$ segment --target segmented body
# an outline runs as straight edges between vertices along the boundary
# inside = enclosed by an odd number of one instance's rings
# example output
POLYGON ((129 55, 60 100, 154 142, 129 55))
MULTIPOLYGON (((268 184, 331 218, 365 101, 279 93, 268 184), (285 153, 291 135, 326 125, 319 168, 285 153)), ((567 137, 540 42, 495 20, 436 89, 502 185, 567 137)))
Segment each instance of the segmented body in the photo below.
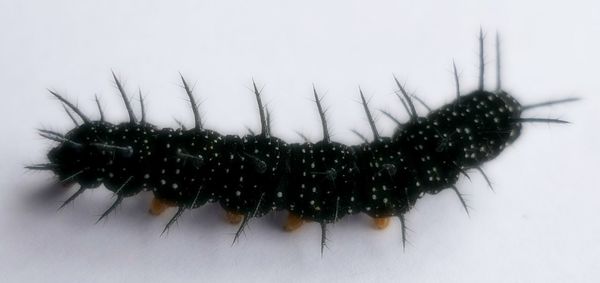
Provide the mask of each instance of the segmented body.
MULTIPOLYGON (((192 129, 161 129, 135 117, 120 82, 114 77, 130 114, 130 121, 116 125, 102 121, 92 121, 58 94, 52 93, 72 108, 85 122, 64 135, 43 130, 45 136, 61 142, 48 155, 51 170, 64 182, 77 183, 83 188, 66 202, 71 201, 84 190, 103 186, 117 194, 118 199, 103 216, 107 215, 125 197, 133 196, 144 190, 152 191, 156 198, 180 208, 170 224, 186 209, 192 209, 208 203, 219 203, 226 211, 245 216, 240 231, 251 217, 258 217, 273 211, 286 210, 300 218, 321 223, 324 237, 325 224, 337 221, 346 215, 364 213, 376 218, 399 216, 404 229, 403 215, 425 194, 435 194, 446 188, 456 189, 455 185, 460 175, 497 156, 520 135, 523 121, 564 122, 559 120, 521 118, 523 107, 511 96, 499 88, 493 92, 481 89, 465 95, 458 94, 457 99, 419 118, 411 99, 396 79, 402 98, 411 117, 407 123, 400 125, 392 137, 379 137, 361 90, 361 97, 374 134, 374 140, 351 146, 331 141, 327 132, 327 126, 316 89, 314 93, 323 124, 324 139, 318 142, 288 143, 271 135, 269 122, 260 99, 260 92, 255 88, 261 119, 262 133, 243 136, 224 135, 203 128, 191 92, 183 79, 184 86, 193 105, 196 127, 192 129)), ((546 103, 545 105, 569 101, 571 99, 546 103)))

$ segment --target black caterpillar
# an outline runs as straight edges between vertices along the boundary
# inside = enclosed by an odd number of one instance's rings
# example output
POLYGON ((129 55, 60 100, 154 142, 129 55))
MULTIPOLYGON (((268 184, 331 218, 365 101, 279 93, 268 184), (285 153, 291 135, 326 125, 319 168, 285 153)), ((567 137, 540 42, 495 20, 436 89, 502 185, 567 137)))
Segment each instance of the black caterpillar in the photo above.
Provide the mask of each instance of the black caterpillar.
MULTIPOLYGON (((489 182, 479 165, 497 156, 520 135, 523 122, 568 123, 557 119, 523 118, 522 114, 528 109, 577 100, 570 98, 523 106, 501 88, 499 74, 495 91, 484 91, 483 33, 479 38, 480 64, 479 89, 461 96, 455 65, 456 100, 420 118, 412 101, 415 96, 408 95, 397 79, 398 96, 411 117, 408 122, 402 123, 395 119, 398 127, 392 137, 380 137, 362 91, 360 96, 375 139, 352 147, 332 141, 329 136, 327 124, 318 93, 313 89, 322 124, 323 139, 316 143, 309 142, 290 144, 271 135, 269 113, 261 103, 261 93, 254 83, 254 90, 260 115, 261 133, 243 136, 225 135, 204 128, 193 94, 185 79, 181 76, 182 82, 191 103, 195 121, 194 129, 159 129, 146 121, 143 101, 141 95, 142 113, 139 122, 135 116, 124 88, 113 72, 113 76, 131 120, 117 125, 106 122, 99 102, 100 120, 93 120, 56 92, 50 92, 62 102, 77 127, 65 134, 40 129, 41 136, 60 143, 48 153, 49 163, 26 167, 35 170, 49 170, 56 174, 62 183, 79 184, 81 188, 63 203, 63 207, 85 191, 103 185, 117 196, 116 201, 102 214, 99 221, 116 208, 125 197, 133 196, 144 190, 152 190, 156 203, 167 203, 179 208, 165 228, 165 232, 186 209, 191 209, 216 201, 228 212, 242 221, 234 241, 251 219, 278 210, 287 210, 296 221, 311 220, 321 224, 322 231, 321 252, 325 243, 326 225, 350 214, 365 213, 377 219, 395 216, 401 220, 403 245, 405 241, 404 215, 425 194, 435 194, 446 188, 454 189, 466 210, 466 204, 455 185, 460 175, 471 169, 479 170, 489 182), (83 123, 79 124, 69 110, 73 111, 83 123)), ((499 54, 497 50, 497 71, 500 71, 499 54)))

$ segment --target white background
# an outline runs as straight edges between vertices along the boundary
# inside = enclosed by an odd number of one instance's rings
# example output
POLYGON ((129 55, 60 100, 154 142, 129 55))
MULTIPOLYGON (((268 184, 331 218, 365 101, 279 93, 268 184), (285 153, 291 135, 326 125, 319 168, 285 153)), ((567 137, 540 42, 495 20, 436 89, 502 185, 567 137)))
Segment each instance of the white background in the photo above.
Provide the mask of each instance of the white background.
MULTIPOLYGON (((0 282, 210 282, 390 281, 397 282, 597 282, 600 278, 600 191, 597 180, 599 165, 600 19, 598 1, 262 1, 1 1, 0 6, 0 108, 1 118, 0 207, 0 282), (288 141, 300 141, 295 131, 302 131, 315 140, 320 138, 319 120, 310 96, 312 82, 324 95, 335 140, 347 143, 359 142, 348 130, 355 128, 368 135, 367 123, 358 100, 358 85, 364 89, 374 109, 386 109, 407 118, 393 94, 392 74, 396 74, 411 90, 436 107, 453 100, 452 59, 456 60, 465 91, 475 88, 477 35, 480 25, 487 33, 488 86, 493 87, 493 33, 502 32, 505 88, 524 104, 574 95, 584 98, 582 102, 541 109, 528 115, 569 119, 573 125, 527 125, 520 139, 495 160, 484 165, 497 190, 491 193, 481 176, 474 172, 472 182, 463 179, 458 183, 473 209, 469 218, 451 190, 423 198, 407 216, 410 244, 403 253, 398 220, 385 231, 376 231, 366 216, 349 217, 329 228, 328 248, 321 259, 319 226, 312 223, 291 234, 282 231, 284 212, 255 220, 237 245, 230 246, 236 227, 224 223, 222 209, 213 205, 187 213, 165 237, 159 234, 173 212, 154 218, 147 214, 150 194, 128 199, 104 223, 93 225, 99 214, 114 200, 104 188, 86 193, 58 214, 55 209, 71 192, 50 197, 40 187, 53 179, 49 174, 28 172, 22 166, 43 161, 52 143, 37 136, 34 129, 43 127, 66 132, 72 125, 59 105, 45 90, 54 88, 75 101, 91 116, 96 116, 93 94, 99 94, 111 121, 121 121, 127 117, 110 76, 111 69, 121 76, 132 95, 140 86, 146 97, 151 122, 161 126, 176 126, 172 118, 193 121, 177 75, 181 71, 194 85, 207 126, 224 133, 244 133, 246 125, 258 129, 258 117, 250 88, 252 77, 261 85, 274 117, 274 133, 288 141)), ((378 125, 389 136, 393 125, 380 114, 378 125)))

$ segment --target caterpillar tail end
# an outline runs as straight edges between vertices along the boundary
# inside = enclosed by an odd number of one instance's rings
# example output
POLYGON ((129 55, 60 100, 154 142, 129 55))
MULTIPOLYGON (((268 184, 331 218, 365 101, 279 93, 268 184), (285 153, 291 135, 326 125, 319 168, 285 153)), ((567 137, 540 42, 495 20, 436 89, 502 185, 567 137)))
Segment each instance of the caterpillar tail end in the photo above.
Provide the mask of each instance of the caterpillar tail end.
POLYGON ((244 217, 244 215, 231 212, 227 211, 225 216, 228 223, 236 225, 241 223, 244 217))
POLYGON ((152 216, 157 216, 161 215, 164 211, 170 207, 172 206, 167 203, 166 203, 155 197, 152 200, 149 210, 148 209, 149 214, 154 215, 152 216))
POLYGON ((290 213, 287 218, 287 220, 283 228, 284 228, 285 231, 290 232, 294 231, 301 227, 304 223, 304 220, 297 215, 292 213, 290 213))
POLYGON ((373 220, 375 229, 379 230, 383 230, 387 228, 388 227, 390 222, 390 218, 388 217, 382 217, 380 218, 374 218, 373 220))

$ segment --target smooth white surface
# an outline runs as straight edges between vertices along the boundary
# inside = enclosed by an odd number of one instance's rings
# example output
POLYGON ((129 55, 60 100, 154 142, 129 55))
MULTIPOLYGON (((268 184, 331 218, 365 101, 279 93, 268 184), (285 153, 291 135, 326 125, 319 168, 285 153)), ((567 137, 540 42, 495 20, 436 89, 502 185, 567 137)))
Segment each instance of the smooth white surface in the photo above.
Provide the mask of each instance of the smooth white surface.
MULTIPOLYGON (((0 282, 350 282, 597 282, 600 278, 600 189, 598 185, 600 126, 599 106, 600 22, 598 1, 181 1, 1 1, 0 6, 0 90, 1 94, 0 231, 0 282), (476 172, 472 182, 462 179, 458 184, 473 208, 470 219, 451 191, 423 198, 408 216, 410 246, 402 252, 399 224, 395 219, 388 230, 375 232, 366 216, 354 216, 330 227, 328 247, 322 259, 319 250, 319 227, 313 223, 292 234, 282 232, 283 213, 253 221, 238 245, 230 246, 236 228, 224 223, 221 209, 213 205, 185 214, 177 227, 161 238, 160 233, 173 211, 154 219, 147 214, 148 194, 129 199, 105 222, 94 226, 95 219, 113 201, 105 189, 87 193, 58 214, 55 210, 68 194, 45 198, 38 187, 52 179, 50 175, 24 171, 25 164, 41 162, 52 143, 38 137, 34 129, 42 127, 65 131, 72 125, 58 104, 45 90, 51 87, 76 101, 89 114, 95 113, 93 93, 101 95, 107 113, 114 122, 127 116, 110 79, 111 68, 121 76, 132 94, 140 86, 146 97, 151 123, 174 127, 173 116, 191 125, 191 115, 178 79, 180 71, 195 85, 207 126, 225 133, 243 133, 246 125, 257 129, 258 117, 250 90, 252 77, 264 88, 264 95, 273 113, 275 133, 289 141, 300 141, 294 131, 301 131, 316 140, 320 137, 319 121, 311 97, 311 83, 324 93, 335 140, 350 143, 359 141, 348 131, 354 127, 368 135, 368 126, 358 100, 358 84, 371 99, 371 107, 389 110, 406 117, 393 94, 392 73, 407 83, 407 87, 435 107, 451 101, 454 91, 450 61, 457 60, 464 91, 476 85, 476 37, 480 24, 488 33, 488 63, 494 60, 491 40, 495 30, 502 31, 505 87, 524 104, 573 95, 585 98, 583 102, 541 109, 531 116, 565 118, 575 123, 568 126, 538 124, 526 126, 520 139, 497 159, 484 165, 497 190, 493 194, 476 172)), ((389 135, 393 125, 380 114, 379 126, 389 135)), ((495 76, 489 67, 487 84, 491 87, 495 76)))

